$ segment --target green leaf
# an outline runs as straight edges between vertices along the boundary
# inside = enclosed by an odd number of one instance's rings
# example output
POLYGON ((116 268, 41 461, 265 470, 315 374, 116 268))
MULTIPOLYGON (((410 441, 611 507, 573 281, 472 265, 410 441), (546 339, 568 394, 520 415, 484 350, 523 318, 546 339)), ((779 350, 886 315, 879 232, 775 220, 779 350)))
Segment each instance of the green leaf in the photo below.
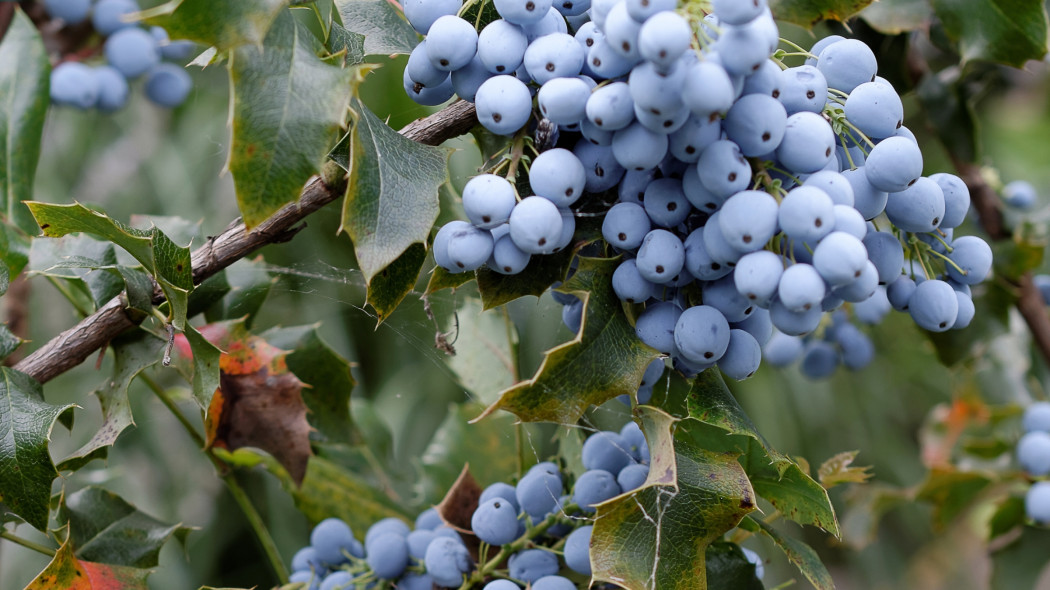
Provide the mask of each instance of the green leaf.
POLYGON ((5 325, 0 325, 0 360, 5 359, 18 349, 18 348, 24 341, 16 335, 5 325))
POLYGON ((527 295, 540 296, 554 283, 565 279, 575 253, 572 248, 566 248, 560 252, 550 255, 533 257, 523 271, 515 275, 504 275, 483 267, 475 272, 485 309, 491 309, 527 295))
POLYGON ((320 170, 336 132, 345 120, 353 73, 321 60, 316 54, 316 38, 287 11, 276 19, 261 48, 251 46, 234 49, 229 62, 232 91, 232 141, 228 166, 234 180, 239 209, 248 228, 256 226, 286 204, 296 201, 305 182, 320 170))
POLYGON ((934 10, 941 21, 949 37, 958 44, 960 56, 964 62, 975 60, 991 61, 1021 68, 1027 60, 1041 60, 1047 54, 1047 39, 1048 19, 1043 0, 932 0, 934 10))
POLYGON ((970 506, 980 492, 993 482, 989 475, 973 472, 938 469, 933 469, 916 493, 916 500, 931 502, 933 509, 933 526, 935 530, 944 530, 954 519, 970 506))
POLYGON ((1026 515, 1024 496, 1012 495, 1003 499, 989 520, 988 525, 988 540, 990 541, 1010 531, 1024 523, 1026 515))
POLYGON ((250 2, 239 0, 173 0, 141 13, 147 24, 164 27, 172 39, 189 39, 223 51, 245 45, 260 46, 276 18, 288 4, 290 0, 257 0, 250 2))
POLYGON ((334 54, 342 52, 344 57, 343 61, 344 65, 356 65, 364 62, 365 54, 365 36, 348 30, 342 26, 336 23, 331 23, 330 26, 329 38, 326 45, 329 51, 334 54))
POLYGON ((927 28, 933 15, 929 0, 880 0, 871 4, 858 15, 877 31, 889 35, 896 35, 904 32, 927 28))
POLYGON ((0 43, 0 133, 0 218, 29 234, 36 233, 36 225, 22 201, 32 199, 33 183, 38 163, 46 113, 49 103, 50 63, 39 31, 21 9, 15 6, 14 17, 0 43))
POLYGON ((91 210, 78 203, 67 205, 56 205, 38 202, 28 202, 29 207, 45 235, 49 237, 60 237, 75 232, 84 232, 109 241, 123 248, 137 260, 159 283, 171 307, 171 322, 180 331, 185 325, 188 295, 193 288, 193 282, 189 248, 178 246, 156 227, 146 230, 133 229, 102 214, 91 210))
POLYGON ((212 344, 191 325, 187 325, 184 331, 193 357, 192 362, 193 367, 192 386, 194 398, 205 412, 209 407, 215 391, 219 386, 220 378, 220 371, 219 362, 222 351, 212 344))
POLYGON ((707 590, 763 590, 764 586, 756 576, 756 566, 748 560, 738 544, 719 541, 708 546, 705 555, 707 582, 707 590))
POLYGON ((68 522, 70 538, 78 558, 87 561, 140 568, 152 568, 158 565, 159 552, 166 541, 174 535, 183 542, 190 529, 179 525, 171 525, 149 516, 110 491, 94 486, 89 486, 65 497, 58 513, 59 522, 68 522))
POLYGON ((917 95, 930 122, 944 145, 955 157, 967 162, 975 162, 980 160, 979 124, 965 85, 957 80, 945 80, 939 75, 928 75, 923 78, 916 88, 917 95))
POLYGON ((156 363, 160 360, 164 342, 143 331, 136 331, 121 337, 112 343, 114 354, 113 373, 93 392, 98 398, 102 409, 103 423, 89 441, 62 461, 58 467, 63 470, 76 470, 93 458, 105 458, 109 447, 115 443, 119 435, 128 427, 134 424, 128 393, 128 388, 133 379, 144 369, 156 363))
POLYGON ((264 332, 261 336, 273 345, 290 351, 284 360, 293 374, 309 387, 302 388, 301 395, 308 409, 307 420, 315 430, 310 438, 326 441, 348 443, 353 442, 354 434, 349 405, 351 392, 355 385, 351 372, 351 363, 335 352, 319 335, 320 324, 315 325, 286 328, 275 328, 264 332))
POLYGON ((1018 539, 992 554, 992 572, 990 590, 1006 590, 1035 589, 1043 571, 1047 568, 1047 549, 1050 545, 1050 530, 1026 526, 1018 539))
POLYGON ((412 243, 404 253, 377 274, 368 284, 366 302, 374 308, 377 314, 377 326, 390 316, 408 293, 412 291, 417 281, 424 261, 426 257, 426 246, 422 243, 412 243))
POLYGON ((473 298, 465 298, 456 311, 455 317, 450 319, 450 325, 446 327, 446 332, 451 333, 458 328, 456 343, 456 355, 446 356, 446 362, 458 378, 459 382, 475 399, 487 406, 495 401, 500 392, 513 385, 517 371, 515 346, 517 341, 517 335, 505 309, 483 311, 481 302, 473 298))
POLYGON ((435 487, 446 491, 457 480, 464 465, 469 464, 471 473, 481 482, 488 483, 507 480, 517 472, 517 458, 514 452, 510 452, 513 446, 514 418, 508 414, 501 414, 476 424, 467 424, 470 417, 476 415, 484 407, 478 404, 454 404, 449 407, 449 412, 422 456, 422 462, 426 471, 434 480, 435 487))
POLYGON ((446 289, 455 289, 475 279, 475 275, 469 272, 457 273, 451 273, 442 267, 436 265, 432 271, 425 293, 427 295, 446 289))
POLYGON ((543 362, 533 377, 504 391, 498 400, 489 407, 481 417, 500 409, 512 412, 524 421, 542 421, 574 424, 590 405, 599 405, 619 395, 636 393, 647 364, 659 353, 638 340, 611 285, 611 277, 620 259, 580 258, 578 270, 559 290, 576 294, 585 302, 583 326, 574 339, 546 352, 543 362))
POLYGON ((0 260, 6 268, 9 279, 20 274, 28 262, 31 240, 24 232, 9 225, 0 223, 0 260))
POLYGON ((6 367, 0 367, 0 469, 0 500, 10 510, 41 531, 45 531, 47 526, 52 482, 58 474, 51 459, 48 448, 50 434, 56 419, 74 404, 59 405, 47 404, 43 399, 41 385, 28 375, 6 367))
MULTIPOLYGON (((737 436, 746 437, 736 448, 745 455, 747 472, 757 493, 770 502, 786 516, 802 524, 810 524, 824 529, 836 536, 840 533, 833 507, 825 489, 818 483, 791 458, 772 448, 744 412, 726 386, 719 371, 708 370, 695 377, 688 399, 689 417, 737 436)), ((722 444, 731 444, 728 439, 722 444)))
POLYGON ((347 30, 364 36, 364 55, 409 54, 419 42, 419 37, 410 24, 396 11, 391 3, 386 0, 334 0, 343 25, 347 30))
POLYGON ((869 5, 874 0, 769 0, 768 4, 777 20, 791 22, 805 27, 809 27, 823 20, 830 20, 845 21, 869 5))
POLYGON ((255 318, 278 280, 268 269, 268 265, 261 258, 256 260, 242 259, 226 269, 226 281, 225 285, 228 290, 223 296, 221 301, 206 311, 210 323, 225 320, 239 320, 243 318, 245 327, 250 329, 255 318))
POLYGON ((850 547, 859 550, 875 541, 879 531, 879 522, 886 513, 897 507, 911 502, 912 498, 909 491, 876 482, 863 486, 854 487, 847 496, 847 508, 844 513, 841 522, 842 537, 845 544, 850 547))
MULTIPOLYGON (((675 446, 670 464, 651 466, 649 479, 641 489, 614 498, 598 505, 591 542, 591 563, 594 580, 612 582, 629 590, 707 589, 705 549, 754 509, 754 493, 740 465, 733 454, 714 453, 689 445, 675 446)), ((673 418, 654 408, 643 408, 643 426, 652 448, 665 449, 657 454, 668 455, 665 447, 671 444, 673 418)))
POLYGON ((343 206, 341 230, 346 232, 353 242, 358 263, 367 284, 377 274, 396 260, 414 243, 426 244, 439 210, 438 187, 448 179, 447 161, 452 149, 427 146, 409 140, 389 127, 358 100, 354 99, 351 104, 354 122, 351 132, 351 163, 347 191, 343 206))
POLYGON ((795 565, 811 584, 818 590, 834 590, 834 583, 829 573, 817 554, 810 546, 795 538, 782 534, 761 519, 755 519, 749 516, 741 524, 741 528, 754 532, 760 532, 767 536, 780 548, 791 563, 795 565))

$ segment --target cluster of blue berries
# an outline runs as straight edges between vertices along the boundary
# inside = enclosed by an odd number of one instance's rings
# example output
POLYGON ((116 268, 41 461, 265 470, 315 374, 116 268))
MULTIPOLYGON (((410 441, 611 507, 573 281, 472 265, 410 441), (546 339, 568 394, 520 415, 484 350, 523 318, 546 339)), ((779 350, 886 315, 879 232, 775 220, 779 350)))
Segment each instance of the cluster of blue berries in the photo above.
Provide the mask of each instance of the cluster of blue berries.
MULTIPOLYGON (((355 538, 348 524, 333 517, 320 522, 311 532, 310 545, 299 550, 293 558, 291 582, 303 583, 308 590, 332 590, 394 587, 407 590, 430 590, 434 587, 457 588, 476 584, 486 590, 576 590, 577 584, 567 576, 591 576, 590 543, 595 505, 644 485, 649 472, 649 449, 640 428, 631 421, 619 431, 599 431, 588 437, 583 446, 581 460, 586 471, 577 477, 568 494, 565 476, 555 462, 541 462, 532 467, 515 486, 505 482, 493 483, 482 492, 471 518, 471 533, 461 533, 447 524, 433 507, 416 517, 414 528, 396 518, 383 519, 369 527, 363 543, 355 538), (472 535, 480 542, 477 562, 468 550, 463 535, 472 535)), ((760 572, 763 565, 757 553, 744 551, 760 572)))
POLYGON ((1038 524, 1050 526, 1050 480, 1045 479, 1050 475, 1050 402, 1038 402, 1032 404, 1025 409, 1022 420, 1022 425, 1025 433, 1017 443, 1016 454, 1019 465, 1032 477, 1042 479, 1032 484, 1026 495, 1025 504, 1027 516, 1038 524))
POLYGON ((1033 208, 1037 202, 1038 196, 1036 189, 1031 183, 1025 180, 1015 180, 1005 185, 1001 192, 1003 198, 1007 205, 1022 210, 1028 210, 1033 208))
POLYGON ((101 48, 107 64, 93 67, 77 61, 68 61, 58 64, 51 72, 50 94, 53 104, 71 106, 84 110, 95 108, 105 113, 121 109, 127 102, 130 90, 129 82, 145 75, 144 92, 148 99, 162 107, 175 108, 186 99, 192 87, 192 79, 182 66, 161 60, 185 60, 192 56, 195 46, 191 41, 171 41, 162 27, 142 28, 127 20, 128 16, 141 10, 135 0, 99 0, 92 6, 92 0, 45 0, 44 5, 50 15, 70 25, 76 25, 89 19, 95 31, 106 38, 101 48))
MULTIPOLYGON (((499 135, 519 134, 532 121, 554 129, 562 147, 538 150, 527 175, 532 194, 520 200, 511 181, 485 174, 468 182, 462 201, 470 222, 456 221, 441 228, 433 244, 436 263, 455 273, 487 266, 506 275, 522 271, 532 255, 554 253, 573 241, 575 203, 586 193, 617 196, 604 215, 601 235, 624 260, 613 276, 613 287, 623 302, 639 306, 635 331, 642 341, 672 358, 675 368, 690 375, 716 365, 734 380, 753 375, 765 353, 781 365, 802 357, 804 374, 827 377, 838 365, 861 368, 872 358, 871 341, 842 313, 833 321, 830 312, 847 310, 860 323, 877 323, 891 309, 908 312, 919 327, 934 332, 965 328, 976 313, 970 289, 991 273, 992 251, 981 237, 952 235, 969 212, 970 194, 961 178, 945 173, 922 177, 923 157, 913 134, 903 124, 903 102, 890 84, 877 76, 876 55, 862 42, 831 35, 796 55, 807 60, 796 68, 783 65, 777 26, 765 2, 714 1, 703 19, 677 14, 674 0, 565 0, 549 6, 538 0, 492 0, 501 17, 477 33, 457 15, 458 1, 405 3, 406 16, 426 37, 409 60, 404 76, 406 91, 422 103, 458 95, 475 103, 481 125, 499 135), (568 35, 566 18, 577 34, 568 35)), ((563 319, 577 329, 582 306, 569 299, 563 319)))

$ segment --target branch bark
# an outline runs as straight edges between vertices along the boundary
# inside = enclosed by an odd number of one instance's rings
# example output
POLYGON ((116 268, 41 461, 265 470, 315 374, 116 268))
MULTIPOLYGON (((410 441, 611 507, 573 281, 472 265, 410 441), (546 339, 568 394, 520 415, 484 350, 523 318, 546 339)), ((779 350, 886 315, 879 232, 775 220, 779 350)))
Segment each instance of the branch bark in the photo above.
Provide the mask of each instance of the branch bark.
MULTIPOLYGON (((328 185, 319 177, 313 177, 306 185, 298 201, 285 206, 263 223, 247 232, 243 221, 235 220, 219 235, 212 237, 192 254, 193 277, 196 285, 263 246, 290 240, 301 228, 299 222, 344 194, 345 187, 328 185)), ((93 353, 107 345, 113 338, 138 324, 125 311, 126 299, 123 293, 71 328, 58 335, 15 365, 17 369, 44 383, 77 366, 93 353)), ((399 131, 405 137, 427 145, 435 145, 468 132, 477 121, 473 105, 464 101, 457 101, 439 112, 409 124, 399 131)), ((154 293, 154 304, 164 301, 158 286, 154 293)))

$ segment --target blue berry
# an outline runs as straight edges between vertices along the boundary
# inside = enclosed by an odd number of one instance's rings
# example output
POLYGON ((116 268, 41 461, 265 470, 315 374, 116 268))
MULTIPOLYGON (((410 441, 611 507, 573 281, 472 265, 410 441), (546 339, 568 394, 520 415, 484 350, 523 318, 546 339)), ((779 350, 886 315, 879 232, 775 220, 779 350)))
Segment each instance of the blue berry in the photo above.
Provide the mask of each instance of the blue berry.
POLYGON ((488 79, 479 88, 475 97, 475 101, 479 122, 488 130, 499 135, 511 135, 525 125, 531 115, 532 103, 532 95, 525 84, 513 76, 507 75, 499 75, 488 79))
POLYGON ((405 0, 402 4, 406 18, 417 32, 425 35, 436 20, 445 15, 455 16, 462 4, 461 0, 405 0))
POLYGON ((502 19, 498 19, 486 26, 479 35, 477 53, 482 62, 489 71, 495 74, 508 74, 515 71, 522 65, 525 52, 528 46, 528 42, 524 32, 521 27, 502 19))
POLYGON ((589 576, 592 572, 590 564, 590 543, 591 535, 593 528, 592 524, 576 528, 566 539, 564 547, 564 556, 566 564, 570 569, 579 574, 589 576))
POLYGON ((97 105, 100 93, 99 80, 91 68, 79 62, 63 62, 52 70, 50 78, 50 98, 55 104, 72 106, 82 109, 87 109, 97 105))
POLYGON ((346 560, 343 554, 344 550, 359 557, 363 557, 364 553, 359 541, 355 539, 349 526, 343 521, 337 518, 328 518, 317 524, 312 531, 310 537, 310 544, 315 549, 317 558, 321 561, 328 564, 339 564, 346 560))
POLYGON ((491 229, 507 222, 516 204, 516 196, 515 191, 511 183, 502 177, 490 174, 485 174, 474 177, 464 185, 462 197, 464 210, 471 223, 477 227, 484 229, 491 229))
POLYGON ((952 328, 957 318, 958 310, 958 300, 952 287, 946 282, 939 280, 926 280, 916 286, 915 290, 908 302, 908 311, 915 323, 924 329, 935 332, 942 332, 952 328))
POLYGON ((74 25, 84 21, 88 16, 91 9, 91 0, 44 0, 43 4, 48 13, 54 18, 62 19, 67 25, 74 25))
POLYGON ((573 501, 585 512, 591 513, 595 511, 594 505, 605 501, 622 493, 614 475, 607 471, 600 469, 590 469, 582 474, 577 480, 573 490, 573 501))
POLYGON ((633 250, 639 247, 651 228, 650 220, 643 207, 632 203, 618 203, 608 211, 603 221, 602 232, 604 239, 613 246, 625 250, 633 250))
POLYGON ((962 236, 952 242, 952 251, 948 256, 954 265, 948 264, 946 268, 949 276, 956 281, 968 285, 976 285, 985 279, 991 271, 992 263, 992 252, 990 246, 981 238, 974 236, 962 236), (958 271, 957 266, 964 272, 958 271))
POLYGON ((1022 419, 1022 426, 1025 432, 1041 431, 1050 433, 1050 402, 1034 402, 1025 409, 1022 419))
POLYGON ((167 108, 174 108, 182 104, 187 98, 192 87, 192 80, 189 74, 185 69, 174 64, 166 63, 161 63, 152 68, 148 73, 145 85, 145 95, 154 103, 167 108))
POLYGON ((1039 477, 1050 474, 1050 433, 1039 431, 1032 431, 1023 435, 1017 444, 1016 451, 1018 462, 1022 468, 1032 476, 1039 477))
POLYGON ((148 71, 160 61, 160 56, 154 38, 145 30, 133 27, 119 30, 110 36, 104 44, 103 51, 108 62, 128 79, 133 79, 148 71))
POLYGON ((829 87, 848 93, 852 92, 859 85, 874 80, 877 72, 877 61, 871 49, 861 41, 850 39, 846 39, 829 44, 821 51, 816 65, 826 78, 829 87))
POLYGON ((509 543, 518 537, 518 528, 517 511, 514 505, 510 501, 503 498, 493 498, 481 503, 472 515, 471 528, 475 535, 484 542, 494 545, 503 545, 509 543))
POLYGON ((462 583, 463 575, 471 571, 473 567, 469 553, 460 540, 447 537, 440 537, 431 542, 427 549, 424 562, 427 573, 437 585, 456 588, 462 583))
POLYGON ((582 463, 587 470, 603 470, 610 473, 618 473, 624 466, 635 462, 630 452, 630 445, 619 433, 610 431, 599 431, 588 437, 584 443, 581 454, 582 463))
POLYGON ((378 578, 392 580, 398 578, 405 570, 409 563, 409 550, 405 536, 391 532, 375 536, 367 545, 367 563, 378 578))
POLYGON ((510 577, 532 584, 543 577, 557 574, 559 568, 558 559, 555 554, 542 549, 528 549, 512 554, 508 562, 510 577))
POLYGON ((762 356, 761 347, 755 338, 748 332, 738 329, 731 329, 730 333, 729 344, 724 354, 717 362, 719 368, 728 376, 739 381, 751 377, 760 365, 762 356))
POLYGON ((122 17, 139 11, 139 5, 133 0, 99 0, 94 6, 92 14, 92 23, 95 30, 102 35, 110 35, 121 29, 133 26, 132 22, 126 22, 122 17))

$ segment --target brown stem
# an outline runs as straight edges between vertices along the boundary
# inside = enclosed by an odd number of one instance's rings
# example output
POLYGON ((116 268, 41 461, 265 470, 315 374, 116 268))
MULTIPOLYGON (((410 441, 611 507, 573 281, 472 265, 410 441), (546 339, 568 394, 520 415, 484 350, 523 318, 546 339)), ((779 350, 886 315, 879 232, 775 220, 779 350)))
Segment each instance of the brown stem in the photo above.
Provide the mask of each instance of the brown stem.
MULTIPOLYGON (((249 231, 240 220, 234 221, 220 234, 211 238, 192 254, 193 278, 197 284, 265 245, 290 240, 301 227, 296 225, 309 215, 343 195, 344 187, 327 185, 318 177, 314 177, 306 185, 298 201, 287 205, 261 224, 249 231)), ((76 366, 119 334, 138 325, 125 311, 124 294, 111 300, 94 313, 52 339, 13 367, 42 382, 46 382, 76 366)), ((399 133, 408 138, 427 145, 436 145, 467 132, 476 122, 474 107, 469 103, 459 101, 432 115, 408 124, 399 133)), ((159 287, 154 290, 154 304, 164 301, 159 287)))
MULTIPOLYGON (((0 301, 0 306, 3 310, 3 318, 9 330, 16 336, 23 340, 27 340, 29 332, 29 303, 31 295, 31 285, 23 274, 11 281, 7 291, 0 301)), ((24 355, 20 348, 3 360, 5 366, 14 366, 24 355)))

